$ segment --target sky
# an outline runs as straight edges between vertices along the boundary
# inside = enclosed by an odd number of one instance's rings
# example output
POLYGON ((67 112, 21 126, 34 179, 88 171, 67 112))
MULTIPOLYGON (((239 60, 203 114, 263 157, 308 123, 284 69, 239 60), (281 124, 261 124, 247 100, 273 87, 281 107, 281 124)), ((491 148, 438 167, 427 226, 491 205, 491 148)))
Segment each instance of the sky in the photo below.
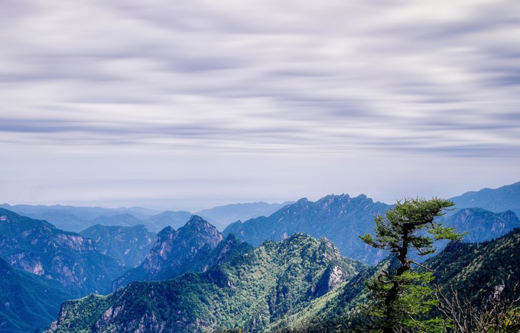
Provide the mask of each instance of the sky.
POLYGON ((258 201, 281 202, 305 197, 314 200, 329 194, 365 195, 390 204, 403 197, 450 197, 486 187, 494 188, 520 181, 520 2, 516 0, 469 1, 465 0, 398 0, 242 1, 90 0, 64 1, 0 0, 0 202, 15 204, 65 204, 106 206, 141 206, 153 208, 197 210, 221 204, 258 201))

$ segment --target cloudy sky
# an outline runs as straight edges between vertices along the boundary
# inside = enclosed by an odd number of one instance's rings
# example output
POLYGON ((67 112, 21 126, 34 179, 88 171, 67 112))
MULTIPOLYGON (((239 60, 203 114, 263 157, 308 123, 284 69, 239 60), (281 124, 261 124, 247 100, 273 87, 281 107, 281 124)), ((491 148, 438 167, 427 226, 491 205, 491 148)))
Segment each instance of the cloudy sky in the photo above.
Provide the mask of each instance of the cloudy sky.
POLYGON ((495 187, 520 181, 520 2, 516 0, 469 1, 465 0, 324 0, 316 1, 271 0, 211 1, 119 0, 61 1, 0 0, 0 202, 115 206, 128 205, 194 210, 224 203, 258 201, 279 202, 306 197, 313 200, 330 193, 365 194, 377 200, 392 202, 401 197, 448 197, 485 187, 495 187))

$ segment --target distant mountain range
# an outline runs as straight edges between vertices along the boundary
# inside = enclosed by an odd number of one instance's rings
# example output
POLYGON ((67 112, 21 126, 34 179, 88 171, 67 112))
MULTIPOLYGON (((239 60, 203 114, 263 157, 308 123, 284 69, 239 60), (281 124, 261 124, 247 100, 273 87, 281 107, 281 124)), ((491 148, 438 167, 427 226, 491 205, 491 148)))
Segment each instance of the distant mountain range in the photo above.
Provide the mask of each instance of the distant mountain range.
MULTIPOLYGON (((121 208, 81 207, 59 205, 51 206, 13 205, 1 204, 0 208, 11 210, 25 216, 47 221, 62 230, 79 232, 97 224, 108 226, 125 226, 144 225, 149 231, 157 233, 167 226, 177 229, 183 226, 193 214, 186 211, 167 211, 159 212, 141 207, 121 208)), ((245 220, 256 217, 269 215, 290 202, 279 204, 270 204, 262 202, 235 204, 216 207, 200 211, 196 214, 208 220, 221 231, 229 224, 238 220, 245 220)))
POLYGON ((263 202, 257 202, 253 203, 231 204, 229 205, 219 206, 209 209, 202 210, 196 213, 198 215, 206 219, 220 230, 224 230, 228 225, 239 220, 243 221, 262 216, 268 216, 279 210, 281 208, 294 202, 286 202, 279 204, 275 203, 271 204, 263 202))
POLYGON ((494 189, 487 188, 477 191, 467 192, 460 196, 454 197, 449 200, 453 201, 456 205, 457 209, 470 208, 482 208, 497 213, 504 212, 511 209, 517 216, 520 216, 520 182, 494 189))
POLYGON ((464 236, 464 240, 470 242, 481 242, 491 240, 501 236, 516 228, 520 228, 520 221, 516 214, 510 210, 500 213, 494 213, 481 208, 464 208, 446 218, 445 225, 454 227, 458 231, 468 233, 464 236))
POLYGON ((34 205, 17 205, 1 204, 0 208, 4 208, 25 216, 47 221, 62 230, 73 231, 78 232, 94 225, 99 224, 132 226, 136 224, 143 224, 141 220, 154 215, 158 212, 139 207, 129 208, 112 208, 90 207, 83 207, 56 205, 52 206, 34 205))
POLYGON ((358 236, 372 231, 374 218, 378 215, 384 214, 391 206, 380 202, 375 202, 363 195, 353 198, 347 195, 329 195, 315 202, 305 199, 301 199, 295 203, 284 207, 269 217, 261 217, 242 222, 237 222, 230 225, 224 230, 224 235, 233 234, 241 240, 256 246, 267 240, 280 241, 295 233, 302 232, 317 238, 326 237, 339 247, 340 253, 344 256, 359 260, 366 263, 375 263, 383 259, 386 254, 382 251, 376 251, 368 247, 360 240, 358 236))
MULTIPOLYGON (((363 195, 353 198, 347 195, 342 195, 329 195, 315 202, 302 199, 295 203, 284 207, 268 217, 261 217, 231 224, 223 231, 224 235, 235 234, 237 238, 256 246, 267 240, 279 241, 297 232, 303 232, 315 237, 326 237, 334 242, 338 247, 342 255, 370 264, 376 264, 387 254, 382 251, 376 251, 363 243, 357 236, 373 232, 374 220, 375 216, 385 214, 392 206, 379 202, 375 202, 363 195)), ((445 219, 447 225, 455 227, 458 232, 468 232, 465 238, 469 241, 480 242, 501 236, 519 226, 519 221, 513 209, 520 206, 520 183, 502 187, 496 190, 487 189, 477 192, 472 192, 450 199, 456 202, 456 209, 448 214, 445 219), (474 202, 489 208, 494 208, 494 212, 479 208, 472 208, 474 202), (486 205, 486 197, 490 199, 486 205), (505 211, 495 211, 502 208, 505 211), (462 198, 474 198, 467 200, 462 198)))

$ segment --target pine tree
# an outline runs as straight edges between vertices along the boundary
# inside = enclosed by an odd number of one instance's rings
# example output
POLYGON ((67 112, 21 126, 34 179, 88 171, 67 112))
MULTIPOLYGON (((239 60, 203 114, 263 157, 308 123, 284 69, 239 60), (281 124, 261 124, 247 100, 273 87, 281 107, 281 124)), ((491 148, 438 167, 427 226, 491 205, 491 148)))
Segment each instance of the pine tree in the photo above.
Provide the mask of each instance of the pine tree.
POLYGON ((432 273, 411 270, 412 264, 422 266, 409 257, 413 252, 420 256, 424 256, 435 252, 434 241, 444 239, 452 240, 460 238, 460 234, 455 233, 453 228, 445 227, 435 221, 437 217, 444 215, 444 210, 455 205, 449 201, 435 198, 430 200, 418 199, 407 199, 397 202, 395 208, 387 212, 385 217, 381 216, 376 217, 375 238, 369 234, 359 237, 367 244, 375 248, 385 250, 393 254, 397 260, 396 265, 392 265, 366 284, 371 294, 373 302, 368 308, 370 317, 375 318, 375 328, 385 333, 411 330, 436 331, 439 326, 443 324, 440 319, 423 320, 424 315, 429 312, 436 302, 433 296, 433 291, 428 284, 432 279, 432 273))

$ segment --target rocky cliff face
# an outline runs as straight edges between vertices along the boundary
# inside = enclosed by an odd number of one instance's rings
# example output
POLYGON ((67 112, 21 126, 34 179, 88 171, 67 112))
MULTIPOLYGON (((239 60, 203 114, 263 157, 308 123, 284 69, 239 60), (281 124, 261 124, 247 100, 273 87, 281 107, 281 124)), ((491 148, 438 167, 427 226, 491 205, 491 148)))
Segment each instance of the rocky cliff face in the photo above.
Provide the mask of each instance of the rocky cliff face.
POLYGON ((381 261, 386 254, 381 251, 377 251, 366 245, 359 239, 359 235, 373 232, 374 218, 379 214, 383 215, 391 207, 383 203, 375 202, 363 195, 353 198, 347 195, 329 195, 314 203, 304 198, 291 205, 286 206, 268 217, 261 217, 243 222, 237 222, 227 227, 224 232, 225 235, 233 233, 241 240, 256 246, 267 240, 279 241, 297 232, 302 232, 318 238, 326 237, 337 245, 342 255, 368 263, 375 263, 381 261))
POLYGON ((144 225, 137 225, 132 227, 95 225, 79 233, 85 237, 91 239, 99 251, 103 254, 115 259, 120 265, 130 267, 136 267, 140 265, 154 244, 156 235, 148 231, 144 225))
POLYGON ((362 263, 340 257, 338 250, 326 239, 318 240, 303 234, 296 234, 279 243, 267 242, 257 248, 237 255, 222 263, 207 269, 204 273, 186 274, 172 280, 157 282, 135 282, 107 297, 92 297, 64 303, 59 318, 52 327, 52 332, 66 332, 84 329, 95 332, 104 332, 116 327, 118 331, 149 332, 196 332, 233 329, 238 327, 248 331, 263 331, 271 323, 284 318, 303 309, 319 296, 318 285, 322 284, 328 290, 334 290, 341 283, 345 282, 366 268, 362 263))
POLYGON ((123 272, 124 268, 117 264, 113 259, 103 255, 96 248, 92 241, 76 233, 64 231, 57 229, 46 221, 36 220, 22 216, 8 210, 0 209, 0 256, 6 260, 12 266, 43 277, 57 281, 69 291, 79 296, 94 292, 103 293, 110 290, 110 281, 123 272))
POLYGON ((198 216, 192 216, 190 220, 182 227, 175 231, 172 227, 166 227, 158 234, 154 245, 140 266, 128 272, 118 279, 116 281, 114 285, 117 288, 125 285, 133 281, 139 281, 162 280, 175 277, 189 270, 193 265, 196 262, 207 256, 223 239, 223 237, 216 228, 198 216))

